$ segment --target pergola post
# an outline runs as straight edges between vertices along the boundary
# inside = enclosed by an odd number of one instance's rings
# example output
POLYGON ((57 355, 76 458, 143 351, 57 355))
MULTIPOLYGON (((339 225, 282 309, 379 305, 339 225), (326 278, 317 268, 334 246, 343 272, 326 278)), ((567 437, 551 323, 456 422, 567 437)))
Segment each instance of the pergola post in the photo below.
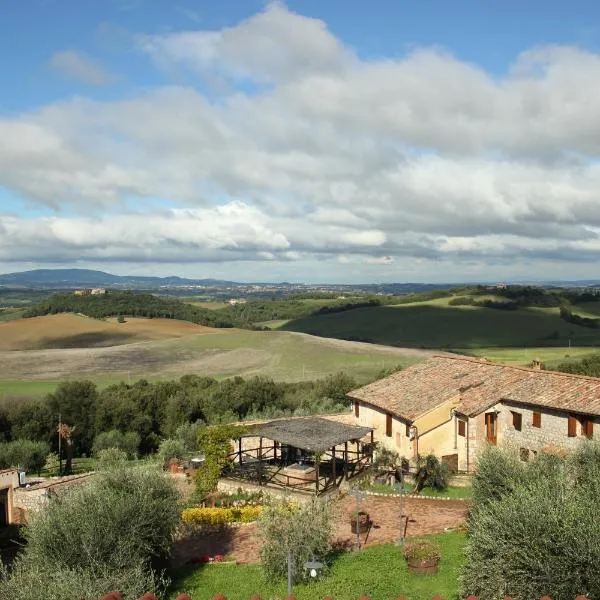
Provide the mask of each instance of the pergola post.
POLYGON ((335 446, 333 446, 331 454, 332 454, 332 465, 333 481, 335 487, 336 479, 336 451, 335 446))
POLYGON ((319 488, 320 470, 320 464, 319 455, 317 454, 315 458, 317 459, 315 460, 316 466, 316 494, 320 493, 319 492, 319 488))
POLYGON ((263 440, 262 435, 259 439, 259 457, 258 455, 259 461, 259 485, 262 486, 263 484, 262 471, 263 473, 263 463, 262 465, 263 457, 263 453, 262 448, 263 444, 263 440))
POLYGON ((344 444, 344 462, 343 466, 344 474, 344 479, 347 480, 348 478, 348 443, 347 440, 344 444))
POLYGON ((238 440, 238 461, 241 468, 242 465, 242 460, 243 462, 242 455, 242 439, 241 436, 238 440))

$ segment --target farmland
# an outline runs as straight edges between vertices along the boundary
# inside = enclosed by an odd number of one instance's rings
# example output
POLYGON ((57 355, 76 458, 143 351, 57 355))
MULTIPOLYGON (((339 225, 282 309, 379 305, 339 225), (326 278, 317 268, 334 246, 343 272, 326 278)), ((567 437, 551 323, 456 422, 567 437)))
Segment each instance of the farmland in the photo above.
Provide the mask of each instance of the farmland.
POLYGON ((393 306, 380 306, 361 308, 341 313, 314 315, 289 322, 282 327, 286 330, 303 332, 321 336, 367 341, 380 344, 418 348, 465 349, 542 347, 593 346, 600 344, 600 330, 578 326, 560 319, 557 308, 520 308, 516 310, 497 310, 475 306, 448 306, 446 300, 393 306))
POLYGON ((337 340, 323 339, 290 332, 213 329, 178 321, 157 319, 128 319, 128 323, 118 324, 112 320, 102 321, 72 315, 60 314, 0 324, 0 396, 19 396, 40 395, 52 390, 58 380, 78 378, 90 378, 102 386, 122 380, 174 378, 189 373, 218 377, 264 375, 283 381, 300 381, 320 378, 341 370, 351 371, 356 380, 367 380, 383 368, 414 363, 426 353, 337 340))

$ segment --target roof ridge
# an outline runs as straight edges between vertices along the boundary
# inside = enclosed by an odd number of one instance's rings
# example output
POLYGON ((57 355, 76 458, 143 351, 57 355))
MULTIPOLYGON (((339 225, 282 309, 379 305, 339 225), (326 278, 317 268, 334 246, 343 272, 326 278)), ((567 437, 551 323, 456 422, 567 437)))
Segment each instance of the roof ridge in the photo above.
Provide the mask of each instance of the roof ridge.
POLYGON ((554 370, 544 369, 538 369, 516 365, 510 365, 477 357, 472 357, 465 355, 455 355, 457 356, 442 355, 435 354, 431 358, 443 359, 477 363, 508 369, 523 371, 537 374, 559 376, 574 379, 593 381, 600 384, 600 377, 596 377, 563 372, 554 370))

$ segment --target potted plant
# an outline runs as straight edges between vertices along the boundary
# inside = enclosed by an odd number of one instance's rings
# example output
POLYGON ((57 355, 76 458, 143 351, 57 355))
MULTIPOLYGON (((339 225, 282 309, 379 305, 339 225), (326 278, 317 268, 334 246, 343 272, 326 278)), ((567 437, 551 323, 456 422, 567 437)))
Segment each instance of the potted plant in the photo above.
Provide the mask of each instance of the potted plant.
POLYGON ((404 551, 404 558, 406 559, 409 571, 413 573, 434 574, 438 573, 438 567, 441 556, 439 545, 426 541, 414 541, 406 544, 404 551))
POLYGON ((351 528, 352 533, 364 533, 368 531, 371 525, 369 513, 363 511, 359 511, 359 512, 352 515, 350 520, 351 528))

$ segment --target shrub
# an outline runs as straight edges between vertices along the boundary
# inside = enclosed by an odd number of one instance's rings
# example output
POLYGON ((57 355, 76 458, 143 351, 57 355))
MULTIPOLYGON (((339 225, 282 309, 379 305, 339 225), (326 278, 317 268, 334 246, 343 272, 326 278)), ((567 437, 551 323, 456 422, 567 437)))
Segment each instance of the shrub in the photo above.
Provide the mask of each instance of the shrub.
POLYGON ((104 569, 100 566, 96 569, 81 569, 49 568, 36 565, 19 565, 9 574, 4 572, 4 580, 0 575, 0 598, 14 600, 95 600, 114 590, 119 590, 125 598, 138 598, 148 590, 160 594, 166 587, 165 582, 158 578, 139 563, 120 571, 104 569))
POLYGON ((499 450, 487 449, 482 456, 474 484, 474 498, 465 553, 467 559, 462 578, 463 595, 474 594, 485 600, 490 600, 507 595, 517 598, 535 598, 546 594, 556 600, 568 600, 582 594, 592 598, 600 597, 600 579, 597 575, 597 566, 600 562, 600 514, 597 509, 600 492, 600 449, 596 443, 586 442, 567 459, 555 454, 541 453, 536 460, 521 465, 517 456, 506 454, 499 460, 499 450), (491 469, 494 465, 503 473, 499 476, 491 469))
POLYGON ((97 462, 98 470, 105 471, 123 468, 128 459, 127 454, 123 451, 117 448, 105 448, 107 449, 100 450, 97 456, 97 462))
POLYGON ((179 521, 178 495, 170 480, 156 469, 147 467, 130 467, 122 465, 97 474, 89 483, 72 488, 51 502, 44 511, 34 515, 25 531, 28 544, 21 560, 24 566, 35 565, 42 569, 79 569, 103 572, 121 571, 141 562, 148 566, 152 560, 164 555, 169 551, 175 529, 179 521))
POLYGON ((419 462, 417 470, 414 476, 416 485, 416 491, 421 491, 424 487, 429 487, 440 491, 445 490, 448 486, 448 470, 447 465, 441 463, 437 457, 431 454, 423 460, 419 457, 419 462))
POLYGON ((4 443, 0 443, 0 468, 6 468, 17 467, 27 471, 40 473, 44 466, 50 449, 46 443, 42 442, 37 442, 25 439, 18 439, 13 441, 4 443))
POLYGON ((261 554, 263 569, 268 580, 286 576, 288 556, 291 557, 293 578, 297 581, 306 575, 304 564, 315 557, 324 558, 330 551, 333 532, 333 520, 330 506, 322 500, 316 498, 304 504, 296 505, 281 501, 276 501, 266 505, 261 515, 259 522, 263 543, 261 554))
POLYGON ((427 541, 422 541, 418 540, 416 541, 412 541, 407 543, 404 548, 403 555, 406 560, 414 559, 415 560, 440 560, 441 558, 440 545, 427 541))
POLYGON ((129 459, 136 458, 141 439, 139 434, 132 432, 122 432, 118 430, 111 430, 97 435, 93 443, 93 452, 95 456, 102 450, 110 448, 116 448, 124 451, 129 459))
POLYGON ((172 459, 182 459, 185 453, 184 447, 181 441, 177 439, 168 438, 161 441, 157 454, 164 468, 165 468, 172 459))
POLYGON ((247 523, 258 520, 263 510, 263 506, 250 506, 246 507, 198 507, 186 509, 182 512, 181 519, 186 525, 223 525, 236 522, 247 523))

